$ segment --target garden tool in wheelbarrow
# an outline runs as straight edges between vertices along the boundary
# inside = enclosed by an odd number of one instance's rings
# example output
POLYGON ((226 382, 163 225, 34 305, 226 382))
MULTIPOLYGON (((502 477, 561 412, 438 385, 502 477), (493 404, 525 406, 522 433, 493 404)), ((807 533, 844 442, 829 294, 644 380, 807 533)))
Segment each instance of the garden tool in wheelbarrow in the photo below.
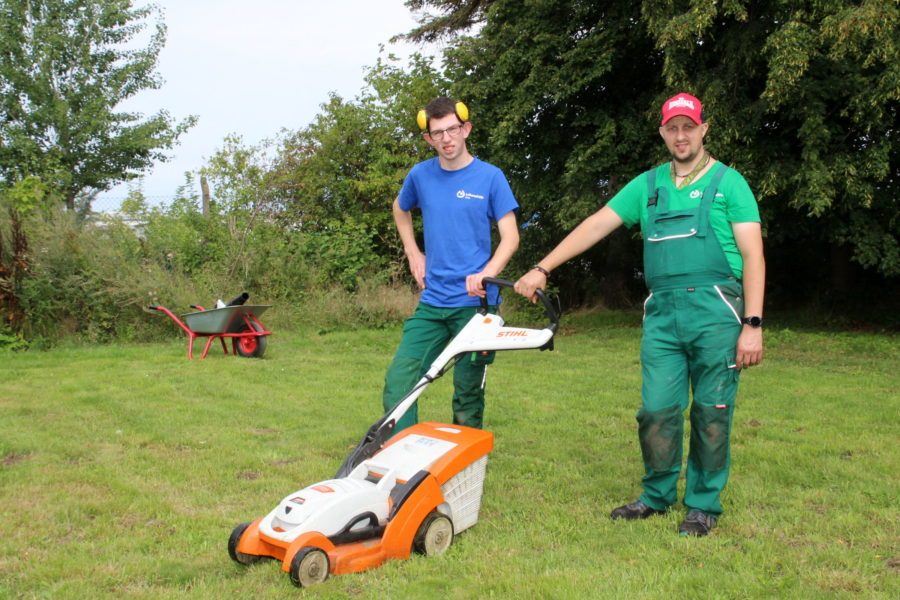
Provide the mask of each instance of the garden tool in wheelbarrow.
MULTIPOLYGON (((477 523, 488 455, 493 446, 493 433, 459 425, 431 422, 420 423, 395 433, 395 425, 430 383, 452 369, 458 361, 479 352, 527 349, 552 349, 553 337, 558 327, 558 313, 543 291, 537 290, 550 324, 540 330, 506 326, 501 317, 488 311, 486 301, 464 328, 452 339, 412 390, 393 408, 372 425, 333 477, 288 494, 267 516, 236 526, 227 544, 230 557, 245 566, 267 557, 277 559, 297 587, 321 583, 330 575, 357 572, 380 566, 385 560, 410 558, 412 550, 430 557, 444 552, 457 534, 477 523)), ((483 285, 514 286, 510 281, 485 277, 483 285)))

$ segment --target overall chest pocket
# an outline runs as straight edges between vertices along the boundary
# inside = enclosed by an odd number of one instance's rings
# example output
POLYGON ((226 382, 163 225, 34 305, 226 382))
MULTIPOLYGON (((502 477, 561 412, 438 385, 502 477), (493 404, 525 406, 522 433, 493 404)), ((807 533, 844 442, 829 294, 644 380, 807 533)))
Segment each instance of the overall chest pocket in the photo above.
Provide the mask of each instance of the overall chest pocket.
POLYGON ((705 272, 708 268, 708 259, 706 251, 707 236, 700 234, 700 215, 697 209, 674 211, 656 215, 647 232, 644 243, 644 256, 645 276, 651 288, 660 283, 656 278, 679 276, 705 272))
POLYGON ((698 210, 673 211, 665 214, 656 214, 655 219, 651 222, 646 240, 650 242, 658 242, 695 236, 698 232, 699 218, 698 210))

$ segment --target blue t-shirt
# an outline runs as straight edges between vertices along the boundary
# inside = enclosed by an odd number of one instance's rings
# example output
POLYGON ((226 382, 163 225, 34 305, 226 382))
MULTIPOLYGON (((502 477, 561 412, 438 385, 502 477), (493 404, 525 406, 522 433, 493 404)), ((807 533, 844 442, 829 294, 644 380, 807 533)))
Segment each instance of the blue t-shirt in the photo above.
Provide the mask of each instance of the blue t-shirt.
MULTIPOLYGON (((436 157, 413 166, 407 176, 399 195, 399 205, 405 212, 417 207, 422 211, 426 261, 425 288, 420 296, 423 303, 438 307, 477 306, 480 298, 467 296, 465 280, 468 275, 481 272, 492 256, 491 237, 492 224, 518 207, 508 181, 500 169, 476 158, 464 168, 450 171, 442 169, 436 157)), ((488 286, 488 303, 499 304, 499 290, 494 286, 488 286)))

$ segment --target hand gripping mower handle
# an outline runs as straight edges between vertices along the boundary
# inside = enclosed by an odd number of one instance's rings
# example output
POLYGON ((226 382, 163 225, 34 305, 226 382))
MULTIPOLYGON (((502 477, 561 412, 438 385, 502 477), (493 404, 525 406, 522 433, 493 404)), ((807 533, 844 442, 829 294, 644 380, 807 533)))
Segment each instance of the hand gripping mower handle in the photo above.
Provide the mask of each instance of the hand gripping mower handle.
MULTIPOLYGON (((536 289, 535 292, 543 306, 547 317, 551 323, 547 328, 554 332, 558 330, 559 316, 559 312, 542 289, 536 289)), ((482 281, 484 287, 491 284, 501 287, 513 288, 515 284, 508 280, 490 277, 485 277, 482 281)), ((488 312, 488 305, 486 296, 481 298, 481 306, 483 314, 488 312)))

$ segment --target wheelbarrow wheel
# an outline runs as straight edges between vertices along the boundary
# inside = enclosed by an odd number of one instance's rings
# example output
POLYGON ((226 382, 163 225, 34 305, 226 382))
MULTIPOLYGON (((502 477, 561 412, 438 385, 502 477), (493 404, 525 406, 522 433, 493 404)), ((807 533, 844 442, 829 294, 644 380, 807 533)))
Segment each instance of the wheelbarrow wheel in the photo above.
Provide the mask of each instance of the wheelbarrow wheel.
MULTIPOLYGON (((267 336, 250 335, 234 338, 234 351, 240 356, 247 358, 261 358, 265 351, 267 344, 267 336)), ((264 331, 261 327, 253 323, 249 325, 244 324, 238 333, 244 333, 256 331, 264 331)))

